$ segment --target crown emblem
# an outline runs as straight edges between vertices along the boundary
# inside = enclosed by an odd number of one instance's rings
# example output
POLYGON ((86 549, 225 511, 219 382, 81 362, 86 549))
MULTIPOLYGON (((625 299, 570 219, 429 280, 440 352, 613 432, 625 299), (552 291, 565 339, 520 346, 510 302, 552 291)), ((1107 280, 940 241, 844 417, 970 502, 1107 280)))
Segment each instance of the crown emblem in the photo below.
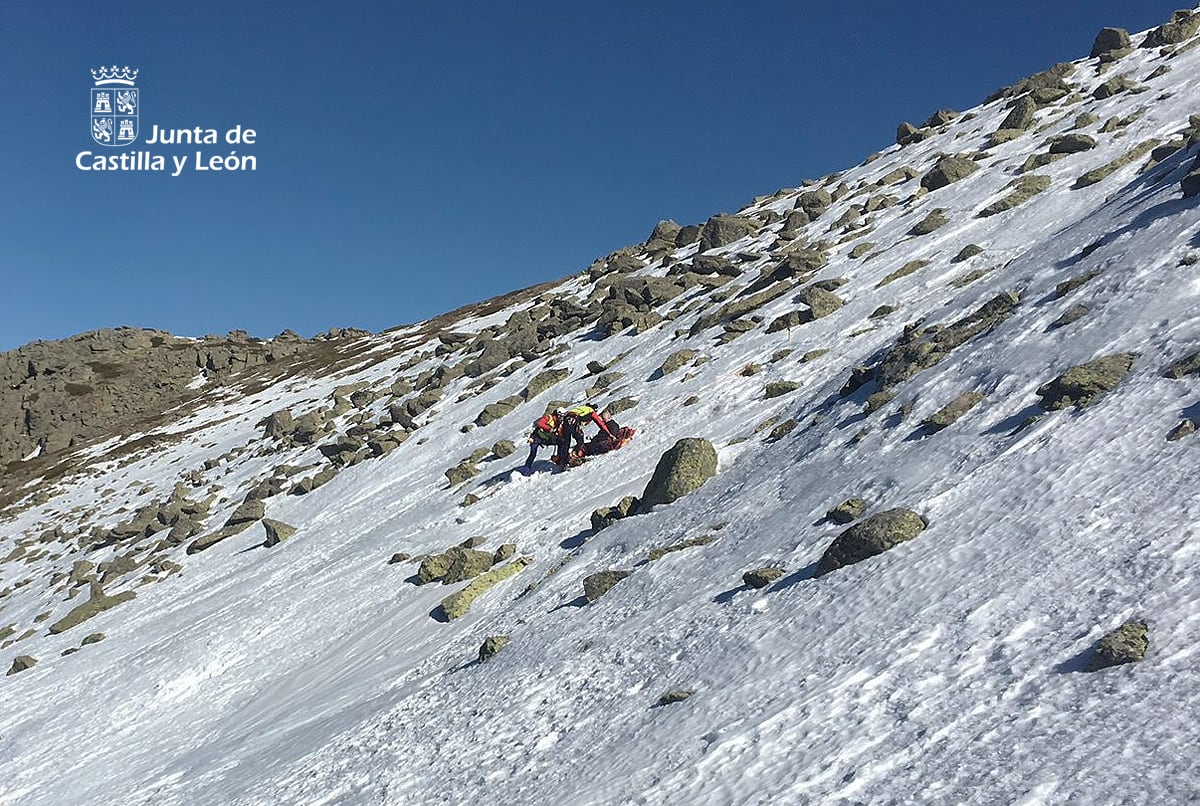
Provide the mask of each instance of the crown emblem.
POLYGON ((131 69, 127 66, 119 68, 115 65, 111 67, 102 66, 98 69, 91 70, 96 87, 114 84, 133 86, 139 72, 137 68, 131 69))

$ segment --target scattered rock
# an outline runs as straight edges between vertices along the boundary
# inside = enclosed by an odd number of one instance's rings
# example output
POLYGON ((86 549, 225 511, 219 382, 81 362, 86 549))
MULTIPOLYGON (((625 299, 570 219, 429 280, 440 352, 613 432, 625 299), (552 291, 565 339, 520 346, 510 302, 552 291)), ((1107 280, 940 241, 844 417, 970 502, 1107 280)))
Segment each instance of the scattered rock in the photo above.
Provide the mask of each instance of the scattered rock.
POLYGON ((264 545, 268 547, 275 546, 296 533, 297 528, 279 520, 264 518, 262 522, 266 532, 266 539, 264 545))
POLYGON ((691 349, 680 349, 670 355, 652 376, 652 379, 661 378, 674 372, 696 359, 699 354, 698 351, 691 349))
POLYGON ((474 601, 485 592, 501 582, 525 569, 533 560, 528 557, 521 557, 501 566, 494 568, 473 580, 462 590, 445 598, 439 608, 439 615, 447 620, 452 620, 465 616, 474 601))
POLYGON ((1054 154, 1071 154, 1078 153, 1096 148, 1098 141, 1093 137, 1082 133, 1072 132, 1054 138, 1050 146, 1049 153, 1054 154))
POLYGON ((660 457, 653 474, 641 497, 641 509, 646 510, 659 504, 668 504, 695 491, 717 472, 717 454, 711 442, 702 438, 685 438, 680 440, 660 457))
POLYGON ((491 448, 491 454, 497 458, 504 458, 511 455, 516 451, 516 447, 513 441, 509 440, 500 440, 493 444, 491 448))
POLYGON ((1174 12, 1170 21, 1149 32, 1142 44, 1141 48, 1156 48, 1181 44, 1185 42, 1200 31, 1200 14, 1186 9, 1174 12))
POLYGON ((1017 99, 1004 121, 1000 124, 999 131, 1012 130, 1019 133, 1030 128, 1034 122, 1037 104, 1030 96, 1026 95, 1017 99))
POLYGON ((826 514, 826 518, 831 522, 844 525, 851 523, 862 517, 866 510, 866 501, 861 498, 850 498, 829 510, 826 514))
POLYGON ((942 430, 955 422, 983 400, 983 395, 976 392, 968 392, 958 396, 952 401, 924 420, 923 424, 928 431, 935 432, 942 430))
POLYGON ((1133 353, 1123 353, 1099 357, 1087 363, 1073 367, 1052 381, 1040 387, 1036 393, 1042 400, 1042 406, 1048 411, 1060 410, 1072 406, 1082 408, 1094 402, 1098 397, 1116 387, 1130 371, 1137 354, 1133 353))
POLYGON ((478 659, 480 663, 485 662, 494 656, 510 643, 510 637, 506 635, 494 635, 485 639, 479 648, 478 659))
POLYGON ((668 692, 662 695, 656 702, 656 707, 661 707, 681 702, 691 697, 693 693, 689 690, 677 689, 668 692))
POLYGON ((389 565, 399 564, 407 561, 411 559, 411 557, 408 553, 402 552, 395 552, 388 561, 389 565))
POLYGON ((255 522, 262 519, 265 515, 265 504, 262 500, 254 499, 245 502, 238 506, 225 523, 225 527, 245 529, 255 522))
POLYGON ((714 215, 706 222, 700 233, 700 244, 699 251, 703 252, 725 246, 757 231, 760 225, 755 220, 729 215, 714 215))
POLYGON ((105 594, 99 582, 91 582, 90 587, 90 595, 89 599, 71 610, 61 619, 50 625, 49 634, 58 634, 74 627, 106 610, 133 599, 137 596, 134 591, 124 591, 118 594, 111 596, 105 594))
POLYGON ((35 657, 27 655, 19 655, 14 660, 6 676, 10 676, 27 670, 39 663, 35 657))
POLYGON ((964 179, 977 171, 980 167, 972 160, 965 157, 947 155, 940 158, 933 168, 921 178, 920 186, 930 191, 937 190, 964 179))
POLYGON ((779 567, 761 567, 743 573, 742 578, 745 585, 751 588, 758 589, 764 588, 783 576, 784 569, 779 567))
POLYGON ((934 210, 909 230, 909 234, 915 236, 921 236, 929 234, 944 226, 949 223, 949 219, 944 208, 939 208, 934 210))
POLYGON ((583 579, 584 596, 589 603, 594 602, 609 591, 622 580, 634 573, 628 570, 607 570, 588 575, 583 579))
POLYGON ((711 544, 715 539, 715 535, 705 535, 699 537, 687 539, 670 545, 656 548, 651 550, 648 554, 648 561, 653 562, 658 561, 668 554, 684 550, 688 548, 711 544))
POLYGON ((492 561, 492 565, 498 565, 517 555, 517 547, 515 543, 504 543, 493 552, 492 561))
POLYGON ((625 496, 614 506, 601 508, 592 512, 590 521, 592 530, 597 531, 601 530, 624 518, 637 514, 640 504, 639 499, 633 496, 625 496))
POLYGON ((532 377, 520 395, 526 400, 530 400, 570 377, 570 371, 566 369, 547 369, 532 377))
POLYGON ((441 580, 443 585, 456 584, 478 576, 487 571, 493 566, 494 553, 471 548, 453 547, 444 554, 451 560, 441 580))
POLYGON ((988 217, 1013 209, 1023 204, 1033 197, 1049 189, 1052 182, 1051 176, 1031 174, 1023 176, 1016 180, 1009 186, 1014 189, 1011 193, 980 210, 977 216, 981 218, 988 217))
POLYGON ((106 634, 102 632, 98 632, 87 635, 81 642, 81 646, 91 645, 105 640, 106 634))
POLYGON ((818 566, 818 574, 825 574, 847 565, 856 563, 881 553, 914 538, 927 527, 927 522, 917 513, 905 508, 896 508, 875 515, 847 529, 839 535, 821 557, 818 566))
POLYGON ((1085 671, 1095 672, 1109 667, 1143 661, 1149 646, 1147 624, 1139 621, 1128 621, 1100 639, 1085 671))
POLYGON ((801 388, 803 384, 793 381, 777 381, 766 384, 764 395, 766 399, 770 399, 788 394, 801 388))
POLYGON ((1068 326, 1081 318, 1091 311, 1087 305, 1079 304, 1075 304, 1070 307, 1047 327, 1048 332, 1068 326))
POLYGON ((1198 427, 1197 423, 1194 419, 1188 418, 1184 418, 1167 436, 1168 441, 1177 441, 1186 437, 1196 432, 1198 427))
POLYGON ((1098 269, 1094 270, 1058 283, 1055 287, 1055 297, 1061 299, 1102 274, 1102 270, 1098 269))
POLYGON ((1172 363, 1163 373, 1164 377, 1172 379, 1179 379, 1190 376, 1200 374, 1200 350, 1186 356, 1172 363))

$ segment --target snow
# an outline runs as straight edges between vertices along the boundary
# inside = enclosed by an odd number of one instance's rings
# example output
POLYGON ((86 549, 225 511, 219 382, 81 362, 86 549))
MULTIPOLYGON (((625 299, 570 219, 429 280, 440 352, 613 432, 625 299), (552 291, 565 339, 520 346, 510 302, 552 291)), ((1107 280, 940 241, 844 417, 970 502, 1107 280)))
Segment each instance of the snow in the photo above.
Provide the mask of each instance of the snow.
MULTIPOLYGON (((0 804, 456 804, 480 798, 503 804, 1027 803, 1178 803, 1194 799, 1200 776, 1194 745, 1200 709, 1196 437, 1168 443, 1164 435, 1196 407, 1197 380, 1166 380, 1160 371, 1200 342, 1199 208, 1178 191, 1196 149, 1143 174, 1139 159, 1093 187, 1071 191, 1075 178, 1145 140, 1181 132, 1200 97, 1200 48, 1172 58, 1140 50, 1100 77, 1086 61, 1071 79, 1088 102, 1039 112, 1038 130, 990 151, 982 170, 952 186, 877 213, 871 233, 837 246, 820 277, 847 277, 845 308, 787 333, 757 328, 727 345, 685 335, 696 314, 599 341, 565 336, 569 351, 515 370, 486 392, 464 398, 470 379, 455 380, 412 438, 392 454, 350 468, 310 495, 268 498, 267 515, 300 527, 295 537, 265 550, 259 526, 182 562, 184 573, 137 589, 137 598, 60 635, 39 634, 7 647, 0 660, 33 653, 38 666, 0 681, 0 804), (635 395, 640 405, 618 418, 640 432, 628 447, 561 474, 509 475, 536 410, 551 399, 583 398, 589 360, 610 361, 632 349, 614 368, 627 374, 604 399, 635 395), (838 396, 852 366, 869 363, 912 322, 951 323, 1005 289, 1023 298, 1011 318, 897 387, 897 400, 865 416, 861 396, 838 396), (474 535, 516 544, 535 564, 482 596, 464 619, 442 624, 430 614, 451 588, 408 584, 414 564, 386 565, 393 552, 437 552, 474 535), (590 511, 641 491, 662 452, 684 436, 705 436, 719 448, 720 473, 690 497, 589 534, 590 511), (817 579, 814 564, 841 528, 822 521, 827 509, 857 495, 875 511, 910 506, 930 522, 918 539, 817 579), (1035 388, 1074 364, 1127 349, 1140 353, 1129 378, 1094 406, 1037 418, 1035 388), (981 220, 973 214, 1001 195, 1026 157, 1089 110, 1099 147, 1037 169, 1053 186, 1015 210, 981 220), (1152 643, 1145 663, 1082 674, 1095 640, 1130 617, 1149 621, 1152 643), (486 404, 516 393, 553 359, 573 370, 570 379, 489 426, 461 431, 486 404), (462 489, 448 490, 442 471, 503 437, 520 446, 462 489), (915 424, 970 388, 987 399, 943 433, 921 436, 915 424), (595 604, 580 601, 584 576, 616 567, 635 571, 595 604), (1089 91, 1120 69, 1152 90, 1093 102, 1089 91), (712 360, 648 382, 665 357, 687 346, 712 360), (741 572, 776 563, 787 573, 764 591, 744 588, 741 572), (773 444, 754 428, 771 417, 798 419, 798 428, 773 444), (1056 284, 1099 267, 1104 273, 1064 300, 1054 297, 1056 284), (952 223, 923 238, 906 233, 937 206, 952 223), (1083 300, 1093 310, 1072 327, 1045 331, 1068 306, 1083 300), (474 661, 480 642, 501 633, 513 641, 487 664, 474 661), (705 535, 715 540, 647 562, 648 550, 705 535), (1145 108, 1121 133, 1098 134, 1106 119, 1145 108), (800 391, 766 401, 765 382, 800 380, 800 391), (878 289, 883 277, 916 258, 931 265, 878 289), (694 692, 686 701, 655 708, 660 695, 680 687, 694 692), (65 658, 59 654, 97 630, 109 637, 65 658), (949 261, 969 242, 987 250, 964 264, 949 261), (959 289, 950 280, 993 265, 994 271, 959 289), (862 239, 877 244, 873 256, 847 257, 862 239), (458 507, 466 491, 487 492, 476 506, 458 507), (867 318, 883 303, 899 309, 881 320, 867 318), (1172 72, 1144 81, 1163 62, 1172 72)), ((220 487, 210 523, 218 525, 276 464, 325 466, 314 447, 260 455, 261 419, 284 407, 299 415, 327 401, 334 387, 364 379, 381 386, 438 366, 433 340, 415 326, 379 336, 357 365, 324 377, 284 379, 249 400, 206 385, 209 402, 158 433, 164 441, 122 458, 115 441, 81 455, 89 471, 50 488, 51 498, 0 524, 0 551, 57 523, 70 530, 120 522, 138 506, 167 497, 183 474, 221 456, 194 495, 220 487)), ((0 602, 0 622, 23 630, 46 610, 57 620, 72 606, 46 579, 78 558, 102 562, 118 550, 70 548, 62 557, 0 563, 0 589, 33 578, 0 602)), ((978 151, 1006 113, 1003 101, 982 106, 938 135, 847 171, 828 187, 872 182, 904 164, 925 171, 940 153, 978 151)), ((867 194, 844 197, 805 231, 818 240, 828 227, 867 194)), ((449 328, 475 333, 530 305, 522 302, 449 328)), ((732 243, 725 252, 766 251, 774 232, 732 243)), ((796 306, 788 294, 757 312, 768 322, 796 306)), ((747 209, 787 211, 798 192, 747 209)), ((586 299, 592 284, 575 276, 561 290, 586 299)), ((909 199, 917 179, 874 191, 909 199)))

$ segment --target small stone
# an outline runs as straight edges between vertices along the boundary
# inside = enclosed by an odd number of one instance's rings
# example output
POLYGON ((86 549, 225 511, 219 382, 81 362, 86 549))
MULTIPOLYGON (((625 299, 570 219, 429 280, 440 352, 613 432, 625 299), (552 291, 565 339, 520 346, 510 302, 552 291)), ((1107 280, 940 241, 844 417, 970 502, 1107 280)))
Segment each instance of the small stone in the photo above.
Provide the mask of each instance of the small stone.
POLYGON ((831 509, 826 514, 826 518, 835 524, 848 524, 862 517, 866 510, 866 501, 861 498, 850 498, 831 509))
POLYGON ((10 669, 6 674, 9 676, 28 670, 37 664, 38 660, 32 656, 26 655, 20 655, 15 658, 10 669))
POLYGON ((506 635, 494 635, 485 639, 481 645, 478 654, 478 659, 480 663, 485 662, 494 656, 504 648, 510 641, 510 637, 506 635))
POLYGON ((655 704, 660 707, 681 702, 691 697, 693 693, 692 691, 681 689, 670 691, 662 695, 655 704))
POLYGON ((412 558, 408 553, 398 552, 392 555, 388 562, 389 565, 399 564, 407 561, 412 558))
POLYGON ((1114 666, 1142 661, 1148 649, 1148 627, 1143 621, 1129 621, 1100 639, 1085 671, 1093 672, 1114 666))
POLYGON ((297 528, 279 520, 264 518, 262 522, 266 532, 266 539, 264 545, 270 547, 275 546, 296 533, 297 528))
POLYGON ((744 584, 750 588, 759 589, 766 587, 783 576, 784 569, 779 567, 762 567, 745 572, 742 577, 744 584))

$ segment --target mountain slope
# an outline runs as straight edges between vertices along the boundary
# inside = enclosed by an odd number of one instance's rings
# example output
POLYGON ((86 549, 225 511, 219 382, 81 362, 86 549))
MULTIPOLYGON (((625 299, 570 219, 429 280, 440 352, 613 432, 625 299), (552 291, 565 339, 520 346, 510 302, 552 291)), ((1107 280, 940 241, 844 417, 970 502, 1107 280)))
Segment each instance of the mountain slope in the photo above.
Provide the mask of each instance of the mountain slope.
POLYGON ((1192 654, 1197 646, 1195 436, 1167 440, 1180 421, 1200 418, 1196 374, 1166 378, 1166 368, 1199 349, 1200 210, 1179 186, 1197 159, 1200 51, 1194 29, 1173 47, 1141 47, 1076 62, 961 115, 945 115, 911 140, 839 175, 770 196, 693 231, 661 226, 646 246, 621 252, 560 283, 390 333, 347 340, 313 367, 265 365, 203 392, 168 424, 85 447, 25 486, 3 514, 0 625, 12 624, 3 659, 29 654, 38 665, 4 679, 0 803, 459 803, 482 794, 500 803, 1185 802, 1200 786, 1191 740, 1200 705, 1192 654), (530 424, 553 400, 628 404, 618 417, 640 433, 627 447, 556 475, 544 458, 530 477, 514 474, 530 424), (445 623, 438 605, 460 585, 412 584, 418 564, 389 557, 441 552, 477 535, 489 551, 511 542, 532 563, 479 597, 465 616, 445 623), (719 473, 690 496, 593 532, 590 513, 643 490, 661 454, 682 437, 707 437, 718 449, 719 473), (842 530, 824 514, 850 497, 864 498, 869 514, 906 506, 929 524, 917 538, 856 564, 819 575, 820 557, 842 530), (1115 354, 1137 354, 1127 375, 1088 405, 1046 411, 1038 390, 1073 366, 1115 354), (1150 624, 1150 650, 1144 663, 1083 673, 1097 638, 1131 618, 1150 624), (259 548, 264 530, 219 531, 249 496, 298 531, 275 547, 259 548), (53 630, 87 596, 137 595, 74 626, 53 630), (920 424, 966 391, 983 399, 943 431, 920 424), (581 596, 587 575, 609 569, 634 572, 591 604, 581 596), (759 591, 741 584, 745 570, 781 566, 783 577, 759 591), (475 661, 484 637, 505 634, 512 641, 487 663, 475 661), (444 472, 476 453, 473 477, 450 486, 444 472), (650 551, 698 538, 712 539, 650 561, 650 551), (1010 210, 988 209, 1017 188, 1030 195, 1010 210), (323 473, 322 485, 298 495, 300 482, 323 473), (768 398, 768 383, 794 383, 794 389, 768 398), (107 638, 61 657, 100 630, 107 638), (674 689, 691 696, 657 706, 674 689), (1006 126, 1024 108, 1027 126, 1006 126))

